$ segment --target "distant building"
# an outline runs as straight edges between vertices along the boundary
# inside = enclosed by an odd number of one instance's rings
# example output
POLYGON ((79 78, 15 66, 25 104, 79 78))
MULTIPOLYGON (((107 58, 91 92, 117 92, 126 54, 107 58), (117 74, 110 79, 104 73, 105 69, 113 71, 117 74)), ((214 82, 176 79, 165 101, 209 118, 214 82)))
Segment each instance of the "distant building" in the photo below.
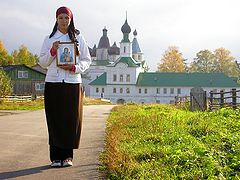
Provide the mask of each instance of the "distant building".
POLYGON ((120 43, 120 51, 117 51, 116 43, 114 44, 115 52, 121 52, 115 54, 114 58, 110 58, 112 54, 109 55, 110 48, 105 28, 103 31, 103 35, 100 40, 98 48, 94 47, 92 52, 94 56, 96 51, 96 57, 93 58, 93 62, 88 73, 88 77, 91 82, 89 83, 90 91, 90 96, 96 98, 105 98, 114 103, 134 102, 139 103, 173 103, 175 99, 175 96, 189 96, 191 88, 196 87, 201 87, 208 92, 212 90, 216 91, 225 90, 227 91, 233 88, 237 88, 238 84, 231 78, 221 73, 171 73, 147 72, 148 69, 136 37, 137 33, 135 29, 134 34, 134 38, 132 42, 129 40, 129 36, 131 29, 126 20, 121 29, 123 37, 120 43))
POLYGON ((124 36, 120 44, 120 47, 117 46, 116 42, 114 42, 111 47, 110 45, 109 38, 108 38, 106 26, 103 30, 103 32, 102 36, 99 41, 98 46, 94 45, 94 47, 89 49, 92 59, 92 63, 89 69, 83 75, 83 82, 85 90, 86 95, 90 97, 90 88, 89 83, 97 78, 105 72, 106 72, 108 66, 115 63, 120 57, 120 55, 123 56, 127 56, 127 57, 131 55, 131 58, 144 68, 144 71, 147 71, 148 69, 146 62, 144 59, 144 54, 141 50, 139 44, 137 40, 137 31, 135 30, 133 34, 134 36, 132 43, 129 39, 129 34, 131 31, 131 29, 126 20, 124 24, 121 28, 121 30, 124 34, 124 36))
POLYGON ((1 70, 2 68, 7 74, 10 78, 13 86, 13 94, 16 95, 43 95, 45 82, 44 83, 45 77, 45 73, 39 71, 29 67, 25 65, 8 65, 6 66, 1 66, 1 70))

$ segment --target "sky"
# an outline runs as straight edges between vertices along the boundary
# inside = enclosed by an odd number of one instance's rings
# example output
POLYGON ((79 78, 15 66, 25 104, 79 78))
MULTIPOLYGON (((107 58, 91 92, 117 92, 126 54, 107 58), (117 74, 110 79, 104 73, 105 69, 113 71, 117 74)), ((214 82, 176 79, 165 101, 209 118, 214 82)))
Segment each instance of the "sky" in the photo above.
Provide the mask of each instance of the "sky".
POLYGON ((240 0, 90 0, 18 0, 0 0, 1 15, 0 16, 0 37, 9 53, 23 45, 27 46, 30 52, 34 54, 39 54, 44 38, 51 33, 53 27, 56 19, 55 16, 56 9, 61 6, 67 6, 72 10, 74 18, 75 27, 80 30, 90 47, 98 44, 102 34, 102 30, 105 26, 108 31, 108 36, 111 46, 115 41, 120 48, 119 43, 122 39, 121 27, 124 23, 126 18, 126 10, 127 12, 127 19, 132 31, 130 35, 130 40, 134 37, 132 33, 136 29, 138 33, 137 38, 141 49, 144 54, 145 59, 151 71, 155 71, 162 56, 169 46, 177 46, 188 63, 192 62, 195 57, 197 52, 207 49, 213 51, 218 48, 223 47, 231 51, 231 55, 238 61, 240 61, 240 15, 239 10, 240 4, 240 0))

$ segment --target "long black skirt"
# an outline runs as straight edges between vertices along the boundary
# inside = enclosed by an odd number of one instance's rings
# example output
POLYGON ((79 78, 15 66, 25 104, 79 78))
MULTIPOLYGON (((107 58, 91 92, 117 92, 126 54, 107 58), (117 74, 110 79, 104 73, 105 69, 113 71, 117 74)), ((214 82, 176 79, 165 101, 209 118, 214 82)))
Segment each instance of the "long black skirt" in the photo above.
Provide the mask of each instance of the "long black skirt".
POLYGON ((79 146, 81 131, 82 121, 80 92, 81 88, 80 84, 60 83, 54 83, 46 82, 45 87, 44 98, 46 118, 47 122, 49 138, 49 145, 54 146, 65 149, 77 149, 79 146))

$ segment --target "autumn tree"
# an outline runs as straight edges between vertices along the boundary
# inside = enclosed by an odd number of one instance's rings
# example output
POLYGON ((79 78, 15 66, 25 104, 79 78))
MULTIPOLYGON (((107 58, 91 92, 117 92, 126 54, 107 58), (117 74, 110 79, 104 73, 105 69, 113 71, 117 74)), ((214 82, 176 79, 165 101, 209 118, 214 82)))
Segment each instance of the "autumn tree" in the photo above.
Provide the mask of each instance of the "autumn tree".
POLYGON ((211 51, 207 50, 202 50, 196 54, 196 59, 195 57, 193 61, 190 65, 189 71, 190 70, 192 72, 203 72, 207 73, 214 72, 216 68, 215 67, 215 57, 213 53, 211 51))
POLYGON ((15 65, 16 64, 24 64, 28 66, 32 66, 35 65, 38 60, 38 56, 36 55, 34 55, 30 52, 29 51, 27 47, 23 45, 21 45, 18 51, 14 50, 12 54, 13 60, 15 65))
POLYGON ((3 42, 0 40, 0 66, 2 66, 7 65, 12 63, 12 58, 8 53, 4 46, 3 42))
POLYGON ((160 61, 161 61, 158 65, 157 69, 159 69, 156 71, 165 72, 184 72, 186 68, 186 65, 184 64, 184 60, 181 53, 179 52, 178 48, 174 46, 170 46, 165 52, 163 55, 163 56, 160 61))
POLYGON ((215 50, 213 54, 210 50, 203 50, 197 53, 196 58, 194 58, 194 60, 191 64, 189 69, 190 69, 191 72, 203 72, 210 73, 217 72, 224 73, 229 76, 236 77, 238 77, 240 73, 236 61, 235 63, 235 58, 232 56, 231 55, 230 51, 223 48, 219 48, 215 50))
POLYGON ((5 71, 0 69, 0 97, 5 97, 6 95, 10 95, 12 91, 12 87, 10 79, 5 72, 5 71))
POLYGON ((235 63, 235 58, 232 56, 230 51, 224 48, 219 48, 214 51, 215 60, 215 64, 216 72, 220 72, 224 73, 229 76, 236 77, 240 76, 239 75, 239 69, 236 62, 235 63))

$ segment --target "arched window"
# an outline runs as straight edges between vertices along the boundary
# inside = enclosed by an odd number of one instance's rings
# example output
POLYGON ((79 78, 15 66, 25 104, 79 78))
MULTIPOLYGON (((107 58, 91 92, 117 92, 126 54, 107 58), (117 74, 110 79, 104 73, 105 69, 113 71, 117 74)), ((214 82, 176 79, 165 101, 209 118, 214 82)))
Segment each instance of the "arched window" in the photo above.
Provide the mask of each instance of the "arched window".
POLYGON ((113 76, 113 81, 116 82, 117 80, 117 75, 115 73, 113 76))
POLYGON ((126 82, 130 82, 130 74, 127 74, 126 78, 126 82))
POLYGON ((120 88, 120 93, 123 93, 123 88, 120 88))
POLYGON ((120 78, 120 82, 123 82, 123 75, 121 73, 120 78))

